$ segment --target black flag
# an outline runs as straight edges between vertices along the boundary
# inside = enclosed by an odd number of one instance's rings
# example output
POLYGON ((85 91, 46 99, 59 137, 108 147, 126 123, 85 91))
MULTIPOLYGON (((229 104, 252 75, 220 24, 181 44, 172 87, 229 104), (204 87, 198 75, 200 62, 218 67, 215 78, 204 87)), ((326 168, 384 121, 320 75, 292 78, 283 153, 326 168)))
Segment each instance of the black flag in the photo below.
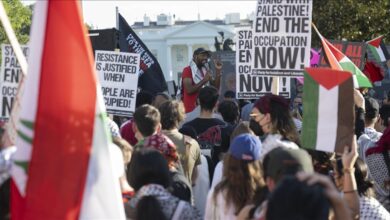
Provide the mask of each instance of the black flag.
POLYGON ((141 59, 140 62, 140 74, 138 82, 138 86, 143 90, 149 91, 154 94, 161 92, 167 91, 167 85, 163 73, 159 64, 156 59, 141 40, 131 28, 123 17, 119 13, 119 27, 120 35, 119 40, 120 52, 130 52, 140 54, 141 59))

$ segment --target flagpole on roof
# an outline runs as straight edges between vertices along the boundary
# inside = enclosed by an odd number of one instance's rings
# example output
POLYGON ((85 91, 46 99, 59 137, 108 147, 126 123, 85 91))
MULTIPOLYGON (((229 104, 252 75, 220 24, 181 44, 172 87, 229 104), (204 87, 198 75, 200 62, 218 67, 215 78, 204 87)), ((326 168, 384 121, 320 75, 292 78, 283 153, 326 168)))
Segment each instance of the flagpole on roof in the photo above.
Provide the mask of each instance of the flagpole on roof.
POLYGON ((117 5, 116 8, 116 29, 119 30, 119 9, 117 5))

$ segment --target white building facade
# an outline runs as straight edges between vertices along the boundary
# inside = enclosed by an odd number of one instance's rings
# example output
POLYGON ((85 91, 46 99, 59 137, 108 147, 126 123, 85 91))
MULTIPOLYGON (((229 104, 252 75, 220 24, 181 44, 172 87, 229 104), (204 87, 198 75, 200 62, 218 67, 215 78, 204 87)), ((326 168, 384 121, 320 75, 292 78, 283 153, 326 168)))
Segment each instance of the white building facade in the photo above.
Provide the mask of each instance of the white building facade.
POLYGON ((232 13, 226 16, 225 20, 201 21, 176 21, 170 16, 162 14, 157 17, 157 22, 151 22, 149 17, 145 16, 144 18, 144 22, 136 22, 132 27, 135 32, 157 59, 163 71, 166 81, 174 80, 177 84, 181 76, 181 73, 184 67, 188 66, 193 54, 194 50, 200 47, 213 51, 216 50, 214 45, 216 36, 221 42, 221 33, 223 33, 225 40, 229 38, 234 39, 235 33, 235 28, 250 25, 250 21, 249 19, 241 21, 238 13, 232 13))

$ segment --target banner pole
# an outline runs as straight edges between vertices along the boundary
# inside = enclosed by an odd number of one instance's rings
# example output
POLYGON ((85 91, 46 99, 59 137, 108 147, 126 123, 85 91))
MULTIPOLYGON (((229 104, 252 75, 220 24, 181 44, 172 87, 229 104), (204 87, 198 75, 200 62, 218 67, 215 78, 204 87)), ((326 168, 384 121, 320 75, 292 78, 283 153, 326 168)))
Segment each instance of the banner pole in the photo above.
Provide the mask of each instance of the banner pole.
POLYGON ((119 30, 119 9, 117 5, 116 8, 116 29, 119 30))

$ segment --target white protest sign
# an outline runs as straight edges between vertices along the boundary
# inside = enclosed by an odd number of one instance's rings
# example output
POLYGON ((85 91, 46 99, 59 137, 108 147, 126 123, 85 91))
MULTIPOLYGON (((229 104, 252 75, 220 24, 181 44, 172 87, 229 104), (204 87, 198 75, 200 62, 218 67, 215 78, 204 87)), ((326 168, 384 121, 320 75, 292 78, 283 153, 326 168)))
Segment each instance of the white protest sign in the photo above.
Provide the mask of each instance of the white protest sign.
MULTIPOLYGON (((7 44, 1 44, 2 54, 1 74, 0 79, 0 89, 1 93, 0 104, 0 119, 5 120, 9 118, 13 103, 15 97, 17 93, 19 82, 23 76, 22 71, 16 57, 11 45, 7 44)), ((28 58, 29 52, 29 46, 21 46, 23 52, 25 57, 28 58)))
MULTIPOLYGON (((272 92, 272 87, 273 77, 255 74, 252 74, 252 48, 253 44, 252 37, 252 30, 249 28, 242 28, 237 30, 236 37, 236 98, 241 99, 256 99, 267 94, 272 92)), ((282 77, 279 81, 279 95, 289 98, 290 96, 290 77, 282 77)))
POLYGON ((140 55, 133 53, 116 52, 106 51, 96 51, 95 57, 96 67, 98 73, 107 111, 110 114, 121 116, 131 116, 135 110, 135 104, 137 91, 140 60, 140 55))
POLYGON ((303 76, 303 69, 310 66, 311 33, 312 11, 312 0, 257 0, 256 16, 252 26, 253 36, 253 45, 252 52, 253 56, 252 63, 252 73, 260 75, 287 76, 303 76))

